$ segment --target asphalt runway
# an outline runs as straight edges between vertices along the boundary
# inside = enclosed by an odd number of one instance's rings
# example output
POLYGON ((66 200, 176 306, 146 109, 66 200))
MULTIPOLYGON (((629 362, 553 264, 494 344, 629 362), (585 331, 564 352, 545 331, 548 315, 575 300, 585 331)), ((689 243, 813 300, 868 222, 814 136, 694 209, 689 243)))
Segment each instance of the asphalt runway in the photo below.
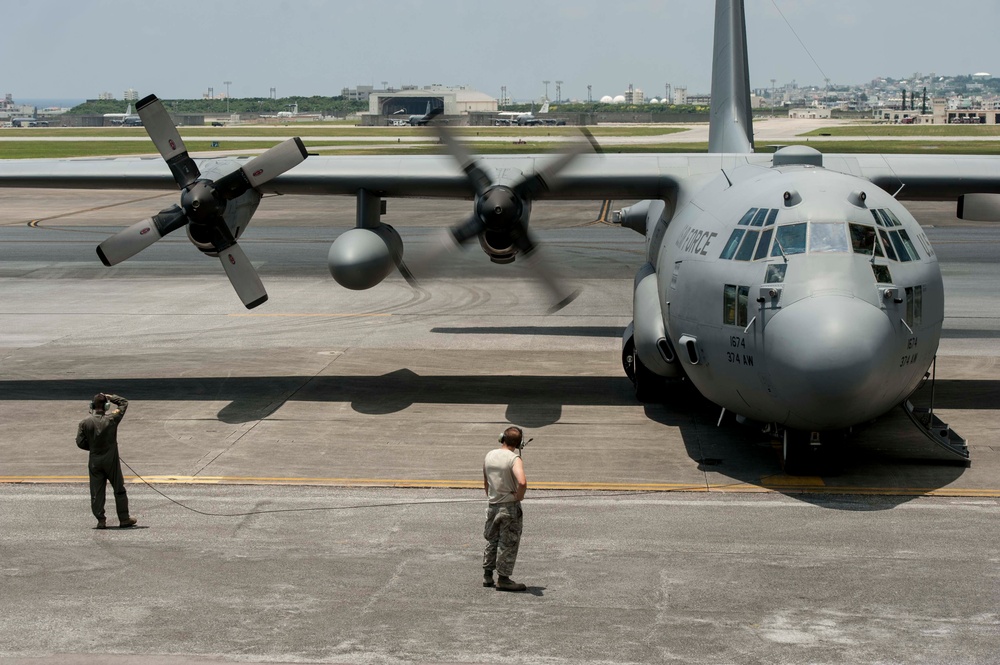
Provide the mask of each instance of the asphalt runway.
MULTIPOLYGON (((600 222, 601 202, 537 204, 532 219, 550 257, 584 295, 554 316, 522 265, 494 266, 477 248, 455 257, 419 291, 394 274, 371 292, 347 292, 331 280, 324 261, 331 241, 354 223, 353 199, 286 197, 265 199, 241 243, 258 268, 271 300, 251 313, 241 307, 216 260, 203 257, 182 237, 167 239, 111 270, 98 263, 93 247, 113 232, 175 202, 175 193, 0 190, 0 409, 2 582, 8 610, 0 611, 0 658, 91 656, 90 663, 129 653, 157 663, 191 658, 277 662, 944 662, 991 662, 1000 647, 998 563, 1000 339, 1000 232, 991 226, 959 223, 946 204, 913 205, 941 259, 947 298, 945 329, 937 363, 936 412, 970 441, 971 467, 949 461, 898 411, 859 431, 823 476, 785 477, 772 441, 727 419, 696 395, 680 390, 661 405, 636 404, 620 364, 620 335, 630 318, 632 277, 644 254, 640 235, 600 222), (527 505, 526 547, 517 572, 535 591, 514 597, 478 589, 481 458, 511 421, 527 429, 526 468, 537 506, 527 505), (335 510, 229 518, 192 515, 133 478, 129 495, 146 530, 95 532, 86 499, 85 458, 73 445, 76 424, 96 391, 117 392, 132 400, 121 434, 123 459, 164 493, 208 512, 324 507, 335 510), (494 633, 505 617, 516 630, 506 643, 494 633), (96 599, 109 613, 102 623, 86 610, 96 599)), ((390 201, 387 218, 414 253, 470 212, 468 202, 390 201)))

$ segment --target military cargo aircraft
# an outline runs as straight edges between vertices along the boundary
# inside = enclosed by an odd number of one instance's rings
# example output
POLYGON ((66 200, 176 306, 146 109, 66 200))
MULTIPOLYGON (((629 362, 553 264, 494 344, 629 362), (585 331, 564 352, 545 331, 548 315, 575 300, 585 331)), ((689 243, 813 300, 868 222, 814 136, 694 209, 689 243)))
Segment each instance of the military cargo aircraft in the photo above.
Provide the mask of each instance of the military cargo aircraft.
MULTIPOLYGON (((1000 220, 1000 157, 933 155, 823 154, 804 146, 785 147, 772 154, 754 153, 743 0, 717 0, 709 147, 708 154, 587 154, 579 147, 562 154, 476 158, 445 130, 441 135, 450 156, 309 157, 299 139, 292 139, 255 158, 191 159, 160 101, 151 95, 138 104, 140 118, 168 166, 150 159, 0 161, 0 187, 182 188, 180 203, 111 237, 97 248, 101 260, 112 266, 183 226, 198 250, 219 258, 244 304, 251 308, 267 300, 262 284, 237 243, 264 193, 356 196, 356 227, 339 236, 329 251, 329 269, 339 284, 352 289, 371 289, 397 268, 410 280, 433 261, 404 263, 401 236, 380 218, 384 197, 443 197, 473 200, 471 216, 447 231, 448 242, 459 247, 476 240, 492 262, 527 259, 551 293, 554 307, 565 306, 575 295, 544 259, 529 224, 532 201, 543 199, 642 200, 619 213, 621 224, 646 237, 646 255, 634 278, 633 321, 624 333, 622 360, 640 401, 663 397, 671 379, 685 379, 719 407, 780 437, 789 469, 856 426, 905 403, 926 376, 938 349, 944 313, 942 277, 932 245, 900 200, 956 200, 961 219, 1000 220)), ((910 410, 923 432, 961 457, 969 455, 963 441, 931 416, 910 410)))

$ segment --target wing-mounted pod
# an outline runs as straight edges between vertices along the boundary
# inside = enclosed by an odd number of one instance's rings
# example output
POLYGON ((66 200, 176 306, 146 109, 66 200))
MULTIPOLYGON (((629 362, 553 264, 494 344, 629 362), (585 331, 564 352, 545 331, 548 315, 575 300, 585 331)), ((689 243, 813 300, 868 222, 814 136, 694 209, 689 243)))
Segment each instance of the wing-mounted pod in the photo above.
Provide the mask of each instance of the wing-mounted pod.
POLYGON ((354 290, 365 290, 375 286, 386 278, 397 267, 403 276, 412 284, 412 278, 403 261, 403 242, 393 227, 381 222, 380 218, 385 210, 384 202, 378 195, 366 190, 359 190, 357 197, 357 226, 338 237, 329 249, 328 266, 331 274, 340 286, 354 290))

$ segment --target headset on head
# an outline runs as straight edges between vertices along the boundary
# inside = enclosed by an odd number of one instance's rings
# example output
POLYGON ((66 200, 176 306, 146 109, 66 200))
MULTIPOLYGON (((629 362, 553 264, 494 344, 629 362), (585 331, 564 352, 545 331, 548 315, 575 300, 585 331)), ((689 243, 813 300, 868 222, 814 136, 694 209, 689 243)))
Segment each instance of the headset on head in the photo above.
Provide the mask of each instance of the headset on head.
POLYGON ((498 439, 500 444, 508 445, 507 440, 507 432, 511 430, 516 430, 518 434, 519 444, 513 447, 523 446, 524 442, 524 437, 523 430, 519 427, 515 426, 511 426, 506 429, 500 434, 498 439))

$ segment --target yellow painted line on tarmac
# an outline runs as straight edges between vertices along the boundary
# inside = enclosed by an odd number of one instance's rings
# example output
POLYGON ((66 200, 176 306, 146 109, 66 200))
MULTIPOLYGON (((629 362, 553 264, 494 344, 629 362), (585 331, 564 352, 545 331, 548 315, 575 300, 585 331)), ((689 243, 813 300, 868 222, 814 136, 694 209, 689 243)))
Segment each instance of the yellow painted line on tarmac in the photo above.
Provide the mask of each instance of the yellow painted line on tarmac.
POLYGON ((307 317, 349 318, 380 317, 389 317, 394 315, 391 313, 231 313, 227 316, 234 317, 286 317, 290 318, 307 317))
MULTIPOLYGON (((963 497, 1000 498, 1000 488, 933 488, 838 486, 790 482, 784 482, 787 478, 798 479, 781 475, 768 477, 759 484, 743 483, 619 483, 597 482, 531 482, 531 489, 544 490, 583 490, 616 492, 665 492, 722 493, 793 493, 900 496, 963 497)), ((372 487, 482 489, 482 480, 432 479, 415 479, 296 477, 149 475, 142 478, 152 484, 179 484, 320 485, 351 487, 372 487)), ((80 475, 0 476, 0 484, 89 483, 88 476, 80 475)), ((126 483, 137 484, 144 481, 134 476, 125 476, 126 483)))
POLYGON ((826 487, 822 478, 815 476, 791 476, 784 474, 777 474, 775 475, 761 477, 761 484, 765 486, 782 486, 786 487, 790 486, 801 487, 826 487))

